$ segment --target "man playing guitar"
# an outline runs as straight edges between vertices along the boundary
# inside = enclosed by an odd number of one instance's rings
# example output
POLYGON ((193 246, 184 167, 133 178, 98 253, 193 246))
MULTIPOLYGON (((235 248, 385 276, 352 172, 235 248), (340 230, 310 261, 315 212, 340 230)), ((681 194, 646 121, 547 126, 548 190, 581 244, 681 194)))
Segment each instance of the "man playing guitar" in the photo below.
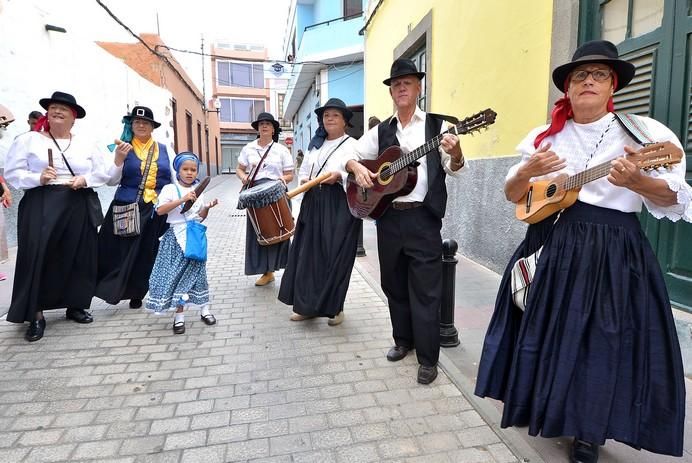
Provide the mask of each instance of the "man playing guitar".
MULTIPOLYGON (((392 322, 395 345, 388 351, 387 360, 400 361, 415 347, 419 364, 417 380, 422 384, 430 384, 437 376, 437 365, 439 354, 439 312, 441 300, 442 255, 441 220, 445 213, 447 195, 445 183, 446 174, 457 176, 465 164, 458 136, 446 133, 441 140, 439 150, 434 149, 420 159, 416 168, 417 180, 411 192, 397 198, 377 221, 378 248, 382 288, 387 297, 392 322)), ((396 59, 392 65, 389 78, 383 81, 387 86, 396 108, 395 114, 367 132, 356 145, 356 156, 360 159, 374 159, 392 145, 398 145, 406 152, 411 151, 444 131, 442 119, 424 112, 416 106, 425 72, 419 72, 411 59, 396 59)), ((376 175, 355 159, 349 159, 344 168, 353 174, 356 182, 362 189, 372 188, 376 175)))

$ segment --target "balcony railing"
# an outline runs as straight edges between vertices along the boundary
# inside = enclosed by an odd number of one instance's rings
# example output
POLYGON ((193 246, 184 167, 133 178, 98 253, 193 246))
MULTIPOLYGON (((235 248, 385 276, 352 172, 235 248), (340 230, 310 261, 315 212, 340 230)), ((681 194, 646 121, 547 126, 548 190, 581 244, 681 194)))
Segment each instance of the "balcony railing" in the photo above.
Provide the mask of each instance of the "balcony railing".
POLYGON ((304 31, 308 31, 308 30, 316 28, 322 25, 328 25, 333 22, 341 21, 345 21, 359 17, 363 16, 363 12, 361 10, 361 12, 351 15, 332 19, 318 23, 307 26, 304 29, 304 31))

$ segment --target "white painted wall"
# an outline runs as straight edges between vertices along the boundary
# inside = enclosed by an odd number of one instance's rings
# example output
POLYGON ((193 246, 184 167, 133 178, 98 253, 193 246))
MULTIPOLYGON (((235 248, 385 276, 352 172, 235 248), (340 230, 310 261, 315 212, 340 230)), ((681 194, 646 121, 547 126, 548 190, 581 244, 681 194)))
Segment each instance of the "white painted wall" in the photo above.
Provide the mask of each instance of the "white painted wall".
POLYGON ((77 29, 71 29, 71 21, 62 22, 64 2, 54 2, 43 0, 0 0, 0 103, 9 108, 16 118, 0 140, 0 168, 3 164, 4 155, 16 135, 28 130, 27 115, 32 110, 42 111, 37 100, 50 96, 55 89, 73 94, 87 112, 86 118, 76 121, 74 133, 86 134, 104 147, 120 135, 122 128, 120 120, 130 107, 138 103, 152 108, 155 118, 163 125, 153 133, 157 140, 172 147, 173 133, 171 126, 170 92, 154 85, 133 71, 122 62, 94 43, 100 37, 88 38, 77 29), (67 33, 45 31, 45 23, 67 28, 67 33))

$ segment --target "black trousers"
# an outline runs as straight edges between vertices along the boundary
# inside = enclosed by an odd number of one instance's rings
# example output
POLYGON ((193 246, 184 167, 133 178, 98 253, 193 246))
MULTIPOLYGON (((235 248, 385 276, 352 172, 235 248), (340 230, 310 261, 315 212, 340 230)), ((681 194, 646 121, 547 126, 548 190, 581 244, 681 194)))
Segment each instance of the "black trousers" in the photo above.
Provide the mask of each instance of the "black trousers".
POLYGON ((377 235, 382 289, 387 297, 393 329, 393 337, 396 345, 415 348, 419 364, 433 367, 438 362, 440 338, 439 327, 439 313, 441 301, 442 273, 442 258, 441 221, 423 206, 406 210, 398 210, 391 208, 377 221, 377 235))

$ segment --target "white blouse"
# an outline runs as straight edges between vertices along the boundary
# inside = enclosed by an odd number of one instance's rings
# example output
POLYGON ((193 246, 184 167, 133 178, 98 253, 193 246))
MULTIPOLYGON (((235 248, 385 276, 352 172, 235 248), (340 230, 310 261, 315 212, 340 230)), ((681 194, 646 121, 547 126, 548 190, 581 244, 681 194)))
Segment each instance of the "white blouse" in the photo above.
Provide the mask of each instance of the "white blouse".
MULTIPOLYGON (((272 146, 261 166, 255 180, 267 179, 276 180, 283 175, 284 172, 294 170, 293 158, 287 148, 280 144, 275 142, 272 146)), ((260 147, 257 140, 249 143, 242 149, 238 160, 239 164, 246 167, 246 171, 249 175, 251 171, 257 165, 269 146, 260 147)))
MULTIPOLYGON (((183 214, 180 212, 182 205, 171 210, 167 215, 167 220, 174 232, 177 241, 183 251, 185 250, 186 242, 186 221, 193 221, 202 222, 203 220, 199 213, 206 201, 203 193, 199 195, 191 208, 183 214)), ((177 184, 177 190, 175 184, 167 184, 162 188, 157 200, 156 208, 185 196, 190 191, 196 186, 186 187, 177 184)))
MULTIPOLYGON (((638 150, 639 146, 621 126, 611 112, 597 121, 585 124, 576 123, 571 119, 567 121, 562 131, 545 138, 543 143, 552 142, 551 150, 567 161, 566 167, 558 172, 543 176, 532 178, 531 181, 550 179, 561 173, 572 175, 597 165, 623 156, 625 144, 638 150)), ((686 167, 684 153, 681 162, 669 168, 642 172, 650 177, 664 179, 671 191, 677 192, 678 204, 667 207, 657 205, 629 189, 613 185, 604 177, 585 184, 580 191, 578 199, 584 203, 625 212, 640 212, 643 203, 653 216, 659 219, 665 217, 675 222, 681 218, 692 222, 692 190, 684 179, 686 167)), ((658 142, 669 141, 682 149, 681 144, 673 132, 656 120, 641 116, 639 120, 644 123, 651 138, 658 142)), ((535 137, 549 126, 545 125, 532 130, 516 148, 522 155, 521 161, 510 168, 506 178, 511 178, 536 150, 534 143, 535 137)))
POLYGON ((324 173, 331 172, 339 172, 341 176, 341 181, 345 186, 348 173, 344 170, 345 160, 354 158, 354 152, 357 141, 348 135, 345 135, 333 140, 325 140, 321 147, 311 149, 305 157, 300 169, 299 176, 299 181, 312 179, 324 173))
POLYGON ((59 149, 51 138, 45 136, 38 132, 28 132, 17 137, 7 153, 5 165, 5 178, 9 184, 18 189, 29 189, 41 186, 40 178, 41 173, 48 165, 48 149, 52 150, 53 165, 57 172, 59 178, 70 178, 71 174, 61 155, 61 149, 76 176, 84 176, 88 187, 96 187, 104 185, 110 178, 114 167, 112 159, 93 143, 78 135, 73 135, 71 141, 67 139, 56 139, 59 149))

